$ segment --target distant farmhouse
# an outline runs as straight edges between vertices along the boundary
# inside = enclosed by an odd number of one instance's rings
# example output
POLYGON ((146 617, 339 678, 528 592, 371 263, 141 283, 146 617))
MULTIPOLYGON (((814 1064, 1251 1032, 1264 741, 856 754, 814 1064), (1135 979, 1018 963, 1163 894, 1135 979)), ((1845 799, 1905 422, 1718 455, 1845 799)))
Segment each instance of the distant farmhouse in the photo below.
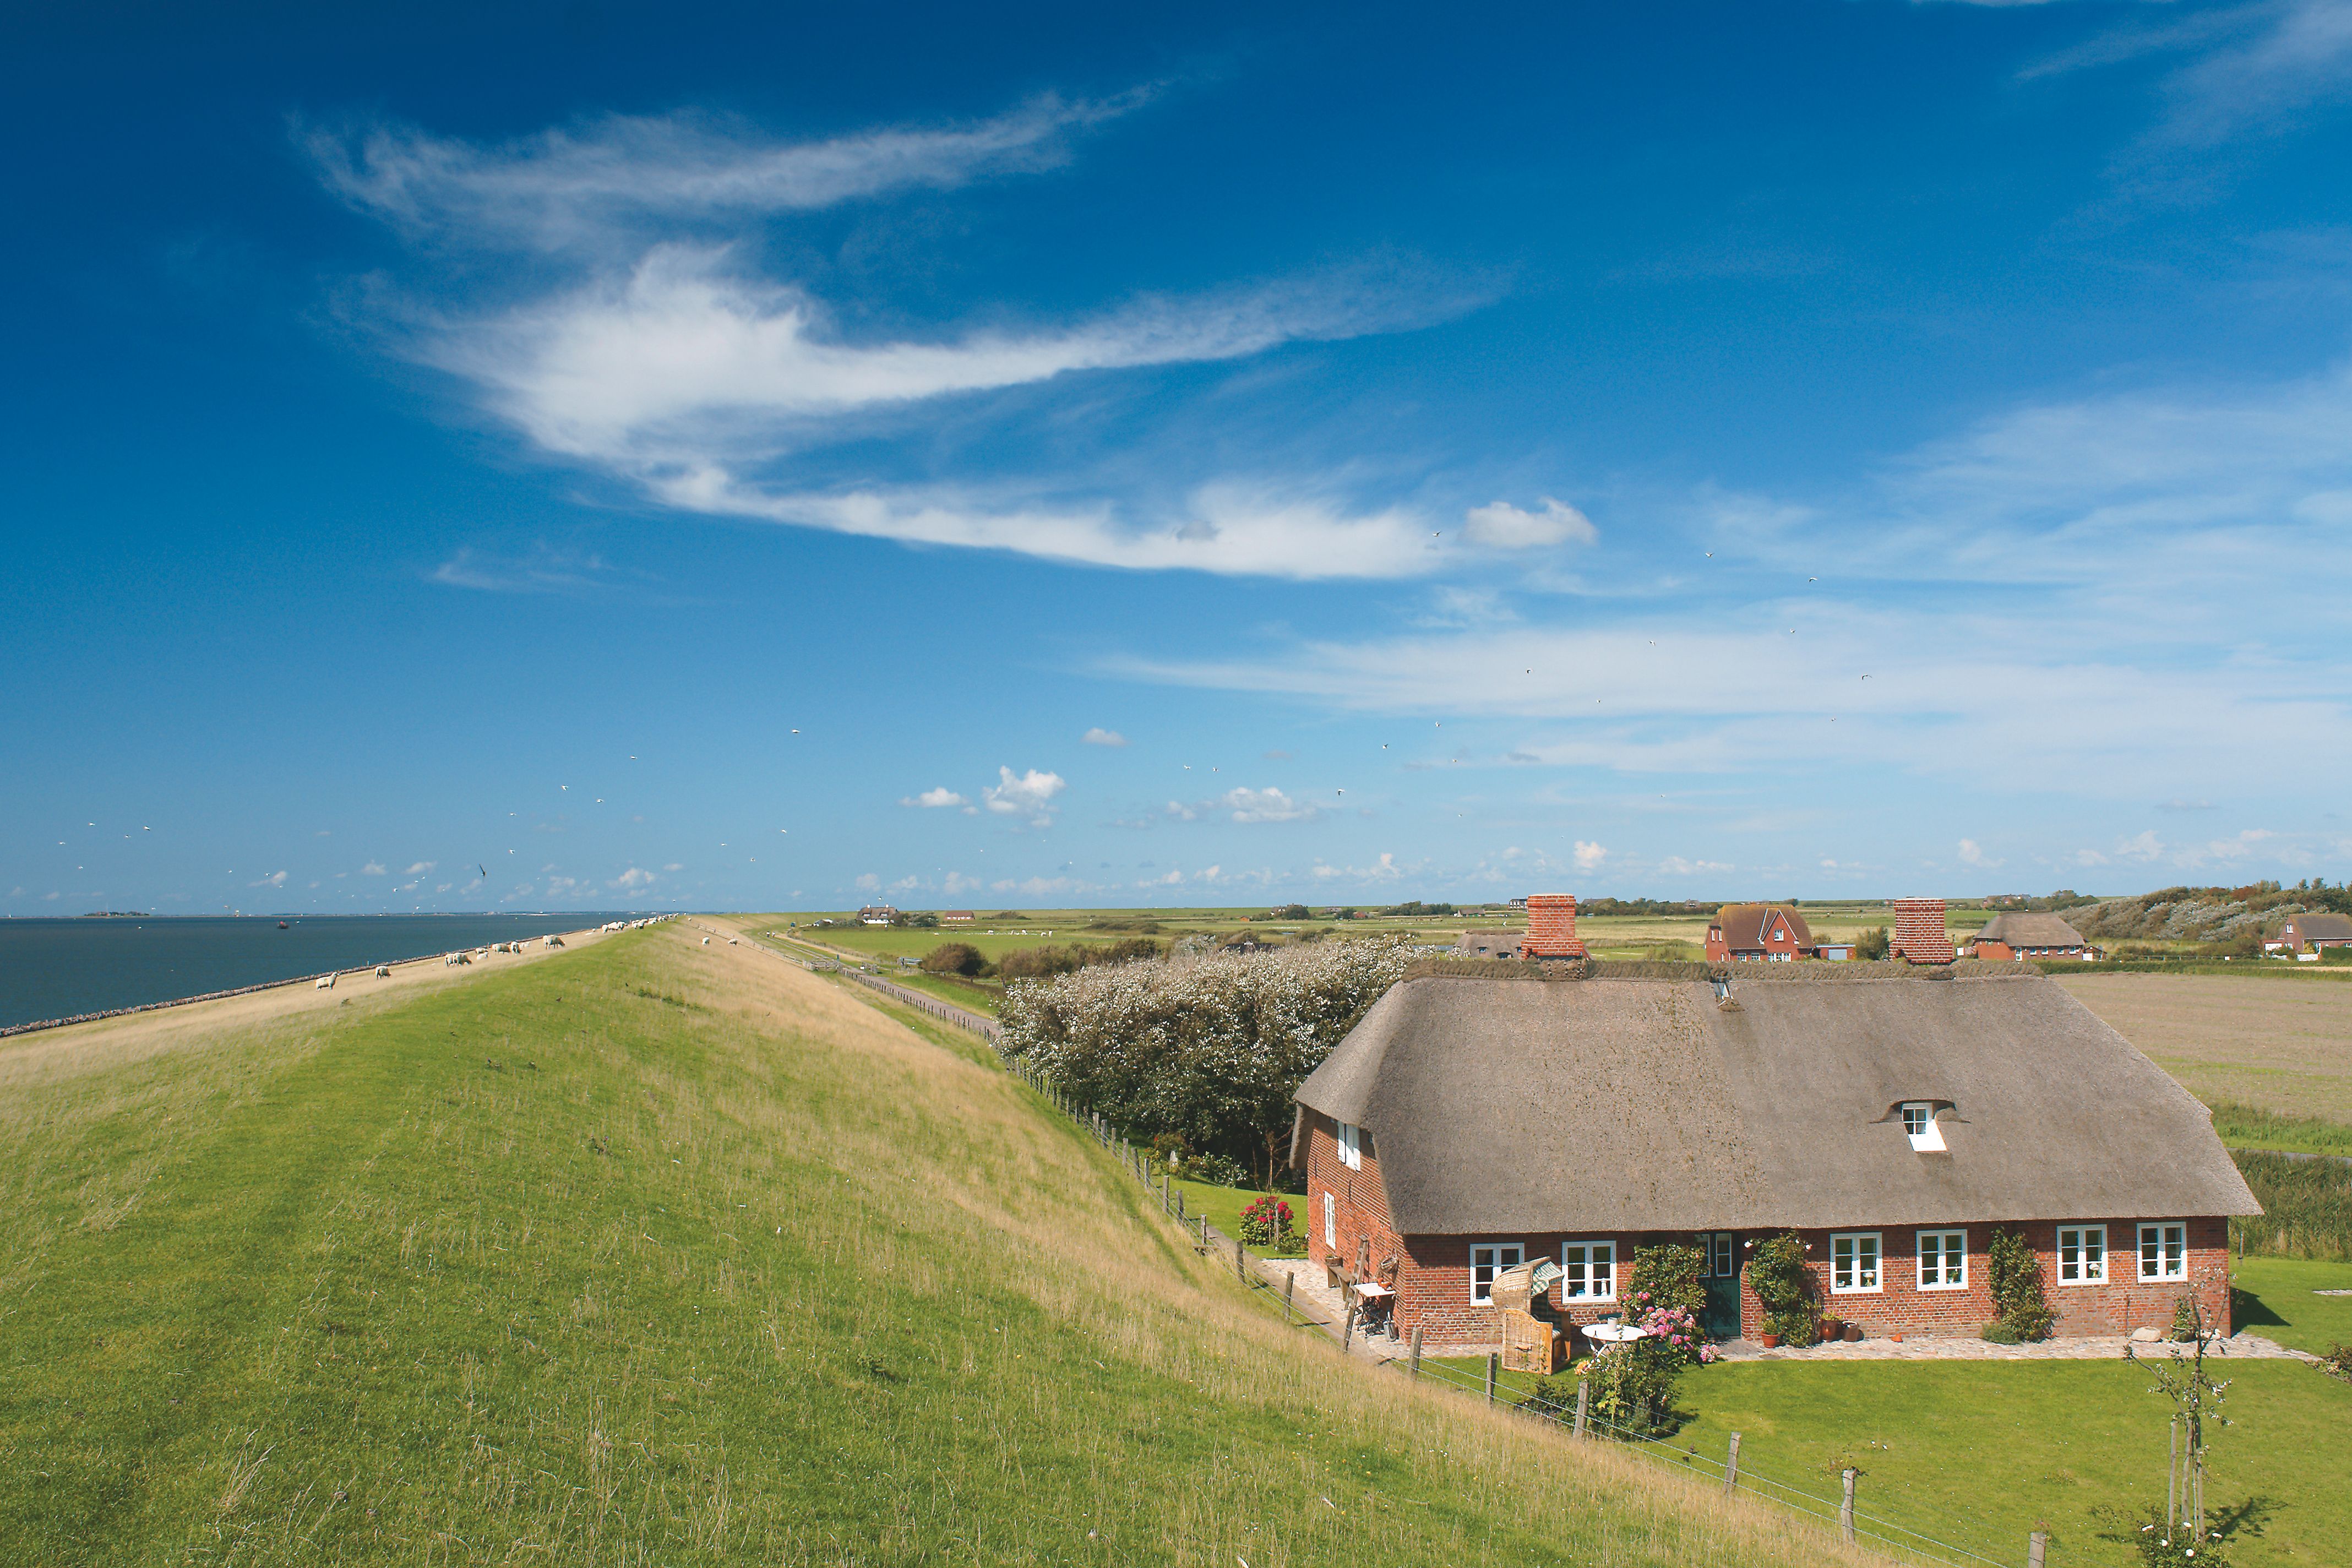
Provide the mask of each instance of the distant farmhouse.
POLYGON ((1454 952, 1471 957, 1510 960, 1517 960, 1521 955, 1523 934, 1516 930, 1495 930, 1491 931, 1465 931, 1454 945, 1454 952))
POLYGON ((899 911, 890 905, 863 907, 857 912, 857 918, 861 923, 877 926, 889 926, 898 919, 899 911))
MULTIPOLYGON (((2020 967, 1880 963, 1727 965, 1529 962, 1518 976, 1444 961, 1418 966, 1383 996, 1298 1089, 1291 1159, 1307 1171, 1307 1228, 1316 1257, 1346 1279, 1391 1289, 1395 1325, 1441 1344, 1494 1344, 1502 1326, 1490 1288, 1498 1272, 1542 1258, 1560 1267, 1548 1304, 1578 1326, 1630 1310, 1625 1277, 1636 1247, 1664 1241, 1697 1245, 1707 1261, 1706 1328, 1717 1337, 1756 1337, 1765 1315, 1744 1271, 1753 1244, 1785 1229, 1803 1236, 1821 1309, 1871 1335, 1969 1335, 1995 1318, 1987 1252, 1996 1227, 2021 1230, 2038 1258, 2061 1337, 2168 1328, 2183 1297, 2228 1328, 2227 1217, 2261 1212, 2196 1100, 2048 977, 2020 967)), ((1530 959, 1557 960, 1575 937, 1559 920, 1524 943, 1530 959)))
POLYGON ((1766 961, 1786 962, 1814 956, 1815 942, 1804 919, 1791 909, 1771 904, 1733 904, 1721 907, 1706 931, 1705 949, 1707 959, 1714 962, 1766 961))
POLYGON ((2072 925, 2054 913, 2007 912, 1996 916, 1973 937, 1969 954, 1978 960, 1995 961, 2041 959, 2094 961, 2101 955, 2072 925))
POLYGON ((942 912, 940 918, 943 923, 966 924, 972 923, 975 918, 973 912, 969 910, 950 910, 942 912))
POLYGON ((2264 951, 2283 951, 2300 956, 2307 947, 2314 956, 2328 947, 2352 946, 2352 917, 2328 912, 2305 912, 2289 917, 2277 932, 2263 939, 2264 951))

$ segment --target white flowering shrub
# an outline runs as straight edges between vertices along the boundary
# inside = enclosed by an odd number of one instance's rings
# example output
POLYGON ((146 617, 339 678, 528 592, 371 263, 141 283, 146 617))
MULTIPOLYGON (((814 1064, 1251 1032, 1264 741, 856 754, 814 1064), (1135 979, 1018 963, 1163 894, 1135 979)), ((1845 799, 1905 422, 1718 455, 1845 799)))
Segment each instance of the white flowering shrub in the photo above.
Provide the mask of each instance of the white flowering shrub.
POLYGON ((1345 941, 1287 947, 1253 954, 1177 955, 1166 961, 1093 968, 1047 980, 1022 980, 1008 986, 1000 1013, 1000 1048, 1041 1068, 1131 1137, 1179 1132, 1196 1148, 1225 1150, 1265 1174, 1283 1160, 1293 1119, 1291 1095, 1378 998, 1397 981, 1418 954, 1404 942, 1345 941))

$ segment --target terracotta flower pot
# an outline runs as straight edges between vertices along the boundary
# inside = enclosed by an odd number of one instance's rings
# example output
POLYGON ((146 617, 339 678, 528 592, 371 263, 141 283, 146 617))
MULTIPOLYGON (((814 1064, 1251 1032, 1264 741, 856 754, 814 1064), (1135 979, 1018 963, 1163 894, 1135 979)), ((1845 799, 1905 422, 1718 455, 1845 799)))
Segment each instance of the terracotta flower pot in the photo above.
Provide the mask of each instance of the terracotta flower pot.
POLYGON ((1782 1342, 1780 1335, 1769 1333, 1759 1334, 1759 1342, 1763 1348, 1768 1349, 1779 1348, 1782 1342))
POLYGON ((1832 1317, 1824 1317, 1819 1322, 1819 1339, 1823 1342, 1832 1342, 1843 1338, 1843 1325, 1842 1320, 1832 1317))

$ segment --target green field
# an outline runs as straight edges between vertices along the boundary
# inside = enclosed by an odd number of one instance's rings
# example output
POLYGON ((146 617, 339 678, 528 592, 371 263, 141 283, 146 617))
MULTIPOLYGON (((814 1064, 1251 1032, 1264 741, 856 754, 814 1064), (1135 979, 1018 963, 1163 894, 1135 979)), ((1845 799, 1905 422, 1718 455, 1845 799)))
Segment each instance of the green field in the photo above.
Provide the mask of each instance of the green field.
MULTIPOLYGON (((1668 1446, 1720 1460, 1731 1431, 1741 1433, 1743 1468, 1827 1500, 1837 1498, 1843 1468, 1858 1468, 1861 1510, 2001 1561, 2021 1561, 2025 1534, 2044 1524, 2053 1533, 2052 1563, 2124 1563, 2129 1557, 2104 1534, 2103 1510, 2162 1501, 2169 1409, 2142 1369, 2119 1362, 1766 1362, 1727 1363, 1685 1374, 1676 1405, 1691 1418, 1668 1446)), ((2352 1419, 2352 1386, 2294 1361, 2239 1361, 2226 1364, 2229 1426, 2212 1440, 2208 1506, 2242 1512, 2247 1522, 2229 1558, 2245 1568, 2342 1563, 2352 1531, 2352 1457, 2340 1439, 2352 1419)), ((2242 1297, 2240 1327, 2315 1353, 2352 1338, 2352 1297, 2318 1297, 2319 1289, 2352 1289, 2352 1265, 2249 1258, 2233 1271, 2242 1297)), ((1444 1363, 1465 1381, 1484 1373, 1475 1361, 1444 1363)), ((1505 1373, 1504 1384, 1516 1396, 1529 1379, 1505 1373)))
POLYGON ((846 984, 663 926, 426 992, 205 1032, 208 1005, 26 1037, 0 1052, 0 1561, 34 1564, 362 1563, 1070 1563, 1790 1564, 1845 1559, 1808 1526, 1688 1489, 1349 1362, 1250 1304, 1224 1271, 1185 1248, 1113 1163, 967 1041, 893 1022, 846 984))

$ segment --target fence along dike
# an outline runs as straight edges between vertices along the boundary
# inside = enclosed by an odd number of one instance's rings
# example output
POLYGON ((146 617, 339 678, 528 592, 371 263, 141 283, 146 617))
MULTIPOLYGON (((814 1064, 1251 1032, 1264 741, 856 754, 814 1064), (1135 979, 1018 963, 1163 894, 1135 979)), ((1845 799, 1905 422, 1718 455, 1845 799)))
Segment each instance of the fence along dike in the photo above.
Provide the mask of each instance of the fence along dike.
MULTIPOLYGON (((1504 1401, 1497 1395, 1498 1357, 1490 1353, 1478 1375, 1423 1358, 1417 1331, 1408 1358, 1366 1363, 1468 1395, 1556 1430, 1566 1442, 1611 1440, 1619 1452, 1634 1454, 1727 1493, 1743 1493, 1818 1521, 1847 1542, 1899 1563, 1938 1564, 1946 1568, 2046 1568, 2047 1537, 2034 1531, 2015 1557, 2000 1558, 1935 1537, 1869 1511, 1861 1504, 1859 1471, 1842 1471, 1839 1496, 1827 1496, 1760 1472, 1740 1456, 1740 1433, 1730 1433, 1727 1454, 1718 1458, 1622 1427, 1589 1409, 1581 1389, 1574 1410, 1504 1401)), ((816 963, 741 934, 744 943, 812 971, 829 971, 978 1036, 989 1042, 1007 1071, 1023 1080, 1079 1130, 1109 1152, 1127 1175, 1136 1180, 1197 1254, 1229 1263, 1239 1283, 1281 1314, 1286 1325, 1328 1335, 1342 1355, 1350 1354, 1356 1337, 1353 1311, 1337 1322, 1297 1306, 1288 1271, 1277 1289, 1273 1258, 1252 1259, 1239 1237, 1228 1237, 1209 1224, 1206 1215, 1187 1215, 1181 1191, 1155 1167, 1147 1151, 1118 1137, 1102 1115, 1079 1103, 1043 1071, 1003 1051, 995 1021, 845 965, 816 963)))

